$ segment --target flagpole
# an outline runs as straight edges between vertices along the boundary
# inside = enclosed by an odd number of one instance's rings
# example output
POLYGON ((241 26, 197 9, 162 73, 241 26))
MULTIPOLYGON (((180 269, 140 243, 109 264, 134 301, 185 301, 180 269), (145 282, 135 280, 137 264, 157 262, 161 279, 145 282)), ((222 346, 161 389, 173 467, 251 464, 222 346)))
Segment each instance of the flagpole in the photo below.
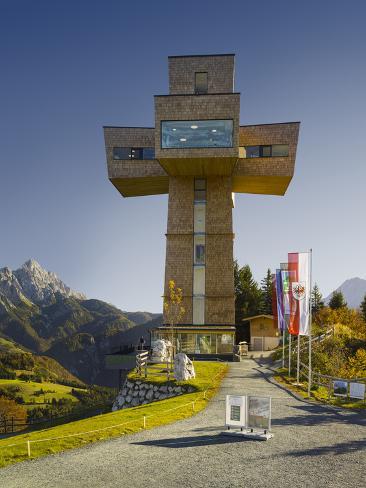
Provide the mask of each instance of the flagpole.
POLYGON ((298 336, 297 347, 297 385, 299 385, 300 369, 300 337, 301 337, 299 332, 298 336))
POLYGON ((282 331, 282 367, 284 370, 285 364, 285 326, 282 331))
POLYGON ((291 376, 291 352, 292 354, 291 348, 292 336, 289 332, 289 349, 288 366, 288 374, 290 378, 291 376))
POLYGON ((309 355, 308 362, 309 360, 308 367, 308 397, 309 399, 311 395, 312 375, 312 357, 311 359, 312 351, 312 305, 311 301, 312 283, 312 249, 310 249, 310 255, 309 278, 310 288, 309 311, 309 348, 308 357, 309 355))

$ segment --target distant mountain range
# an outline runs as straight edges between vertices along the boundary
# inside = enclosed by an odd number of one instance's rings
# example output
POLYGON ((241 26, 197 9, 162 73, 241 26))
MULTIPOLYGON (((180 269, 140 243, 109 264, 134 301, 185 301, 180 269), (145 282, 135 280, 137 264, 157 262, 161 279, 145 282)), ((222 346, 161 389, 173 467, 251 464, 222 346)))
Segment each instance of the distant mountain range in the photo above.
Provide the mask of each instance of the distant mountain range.
MULTIPOLYGON (((362 301, 366 293, 366 280, 356 277, 347 280, 338 287, 335 291, 341 291, 347 303, 348 307, 353 308, 359 308, 360 304, 362 301)), ((332 297, 332 293, 325 298, 325 303, 328 304, 331 297, 332 297)))
POLYGON ((147 340, 149 329, 162 323, 162 315, 145 312, 125 312, 105 302, 94 299, 88 299, 81 293, 72 290, 67 286, 53 273, 46 271, 35 260, 29 260, 20 268, 14 271, 7 268, 0 269, 0 337, 12 342, 33 354, 48 356, 56 360, 73 375, 78 376, 83 382, 115 386, 114 373, 104 369, 104 355, 123 345, 136 343, 143 334, 147 340))

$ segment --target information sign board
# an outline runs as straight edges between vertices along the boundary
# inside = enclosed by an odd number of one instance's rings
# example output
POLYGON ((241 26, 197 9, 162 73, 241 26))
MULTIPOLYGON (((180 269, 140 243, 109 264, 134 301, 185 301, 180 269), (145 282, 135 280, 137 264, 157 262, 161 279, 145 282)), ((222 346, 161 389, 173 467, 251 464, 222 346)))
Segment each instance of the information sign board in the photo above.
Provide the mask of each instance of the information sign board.
POLYGON ((350 384, 350 391, 349 396, 352 398, 360 399, 364 400, 365 398, 365 384, 362 383, 352 382, 350 384))
POLYGON ((334 380, 333 383, 333 388, 334 396, 345 397, 347 397, 348 391, 348 382, 339 380, 334 380))
POLYGON ((240 396, 226 395, 226 426, 231 427, 229 426, 236 427, 241 427, 241 428, 246 426, 246 396, 240 396))
POLYGON ((248 396, 248 419, 247 426, 252 429, 257 429, 270 430, 271 426, 271 397, 248 396))

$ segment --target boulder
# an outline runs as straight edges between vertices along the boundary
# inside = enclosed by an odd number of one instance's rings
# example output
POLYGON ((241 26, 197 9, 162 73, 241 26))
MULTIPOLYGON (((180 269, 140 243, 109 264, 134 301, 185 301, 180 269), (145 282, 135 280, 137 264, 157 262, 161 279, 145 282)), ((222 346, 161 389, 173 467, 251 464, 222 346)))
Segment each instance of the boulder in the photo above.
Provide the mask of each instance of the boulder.
POLYGON ((168 347, 172 345, 171 344, 170 341, 162 340, 164 339, 161 339, 154 341, 152 345, 152 350, 151 361, 157 363, 164 362, 168 360, 169 358, 169 352, 168 347))
POLYGON ((146 395, 146 399, 148 400, 152 399, 152 398, 154 394, 153 390, 151 389, 147 391, 146 395))
POLYGON ((184 381, 195 378, 195 372, 193 364, 186 354, 182 353, 178 353, 174 359, 174 376, 177 381, 184 381))

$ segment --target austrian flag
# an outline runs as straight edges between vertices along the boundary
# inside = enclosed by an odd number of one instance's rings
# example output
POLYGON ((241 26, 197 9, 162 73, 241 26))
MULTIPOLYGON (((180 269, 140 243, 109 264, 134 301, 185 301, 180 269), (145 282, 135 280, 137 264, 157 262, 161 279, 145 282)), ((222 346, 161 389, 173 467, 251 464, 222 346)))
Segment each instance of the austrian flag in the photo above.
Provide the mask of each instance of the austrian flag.
POLYGON ((289 291, 290 297, 290 310, 289 333, 293 335, 303 335, 308 336, 310 331, 310 298, 311 294, 310 285, 310 253, 304 252, 306 253, 288 253, 288 268, 290 280, 290 287, 289 291))

